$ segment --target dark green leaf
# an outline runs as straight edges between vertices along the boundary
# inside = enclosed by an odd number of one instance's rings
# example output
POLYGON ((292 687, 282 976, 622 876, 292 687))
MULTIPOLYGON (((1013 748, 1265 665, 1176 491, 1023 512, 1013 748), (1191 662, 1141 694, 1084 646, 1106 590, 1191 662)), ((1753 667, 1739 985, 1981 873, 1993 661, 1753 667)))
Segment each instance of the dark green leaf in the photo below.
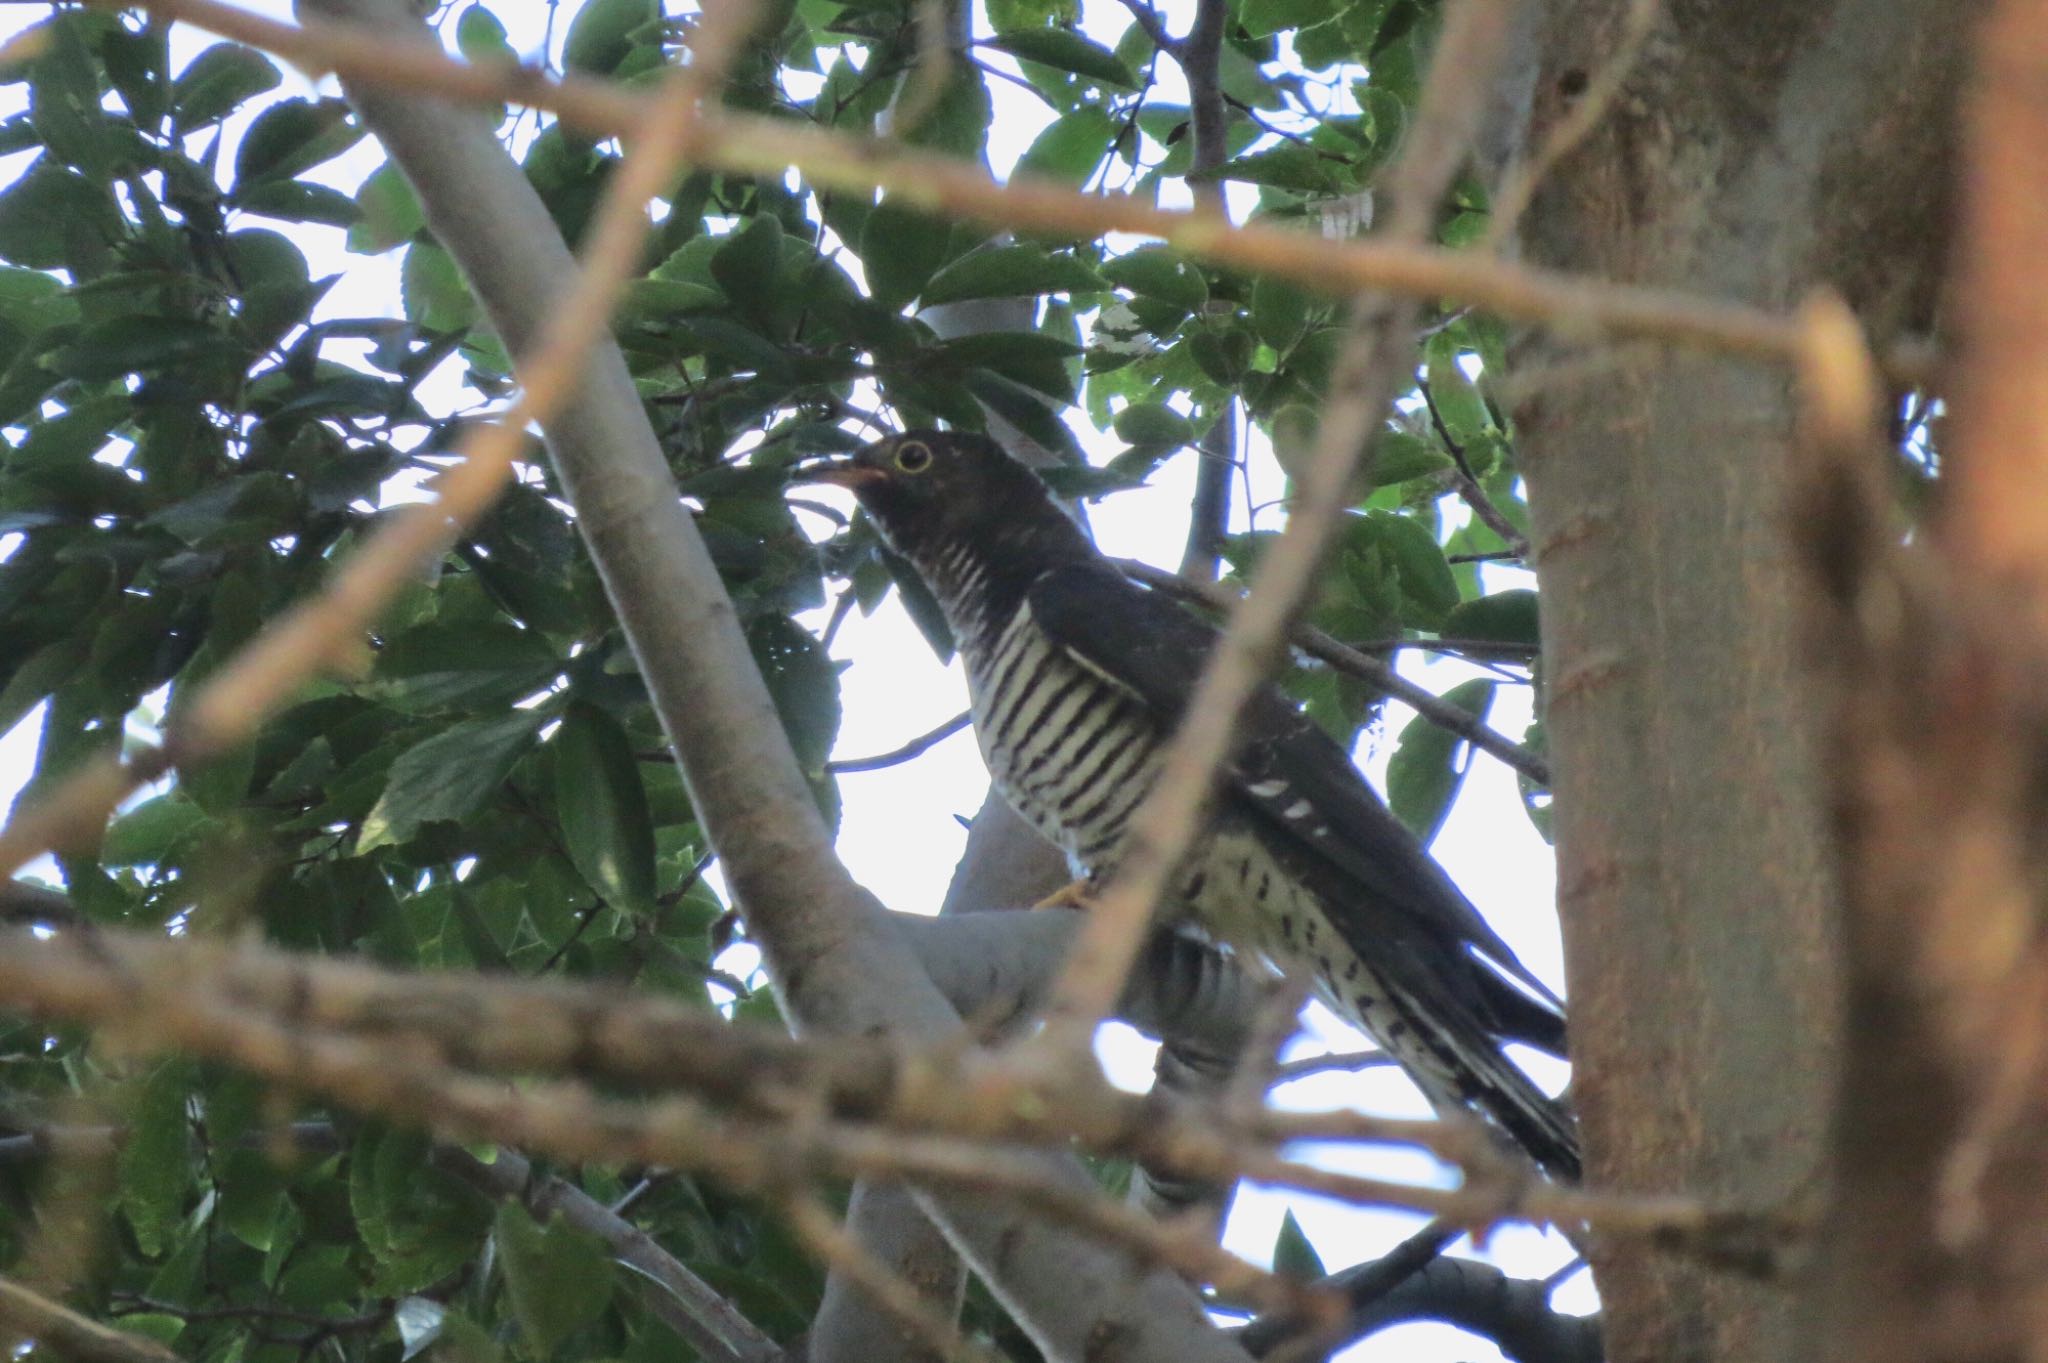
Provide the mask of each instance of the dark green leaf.
POLYGON ((1458 604, 1448 615, 1440 628, 1443 637, 1521 644, 1540 645, 1537 592, 1525 589, 1512 589, 1458 604))
MULTIPOLYGON (((1419 715, 1406 726, 1389 761, 1387 784, 1389 808, 1427 846, 1441 826, 1466 772, 1457 759, 1465 744, 1464 740, 1419 715)), ((1495 682, 1474 679, 1451 689, 1442 699, 1483 719, 1493 699, 1495 682)))
POLYGON ((781 258, 783 233, 781 223, 772 213, 757 214, 743 227, 726 237, 710 259, 709 270, 724 294, 742 311, 753 316, 768 316, 777 298, 776 280, 781 258))
POLYGON ((366 134, 346 101, 338 98, 316 100, 286 99, 263 111, 246 132, 236 152, 235 191, 243 192, 264 179, 289 179, 344 152, 366 134))
POLYGON ((401 287, 406 316, 428 330, 451 332, 465 330, 477 320, 478 306, 451 255, 438 245, 424 241, 417 241, 407 248, 401 272, 401 287))
POLYGON ((94 183, 78 173, 42 159, 0 194, 0 254, 10 263, 39 269, 74 268, 104 260, 108 246, 122 234, 122 218, 106 185, 94 183))
POLYGON ((611 75, 633 50, 635 36, 658 25, 661 17, 660 0, 590 0, 571 21, 564 44, 564 63, 570 71, 596 75, 611 75))
POLYGON ((1186 311, 1198 310, 1207 303, 1210 293, 1201 272, 1169 248, 1148 245, 1105 262, 1100 273, 1110 283, 1138 295, 1165 300, 1186 311))
POLYGON ((364 821, 358 840, 358 852, 411 839, 427 822, 466 819, 497 789, 517 759, 531 746, 545 713, 517 712, 501 718, 466 722, 442 731, 407 750, 392 763, 383 793, 364 821))
POLYGON ((217 327, 193 318, 119 314, 86 329, 74 344, 54 352, 47 358, 50 369, 67 377, 91 381, 110 379, 132 372, 144 372, 182 366, 221 352, 227 339, 217 327))
POLYGON ((623 908, 651 904, 655 894, 655 845, 646 796, 633 747, 616 719, 596 707, 576 702, 566 710, 560 727, 550 740, 556 812, 570 859, 590 886, 612 904, 623 908))
POLYGON ((121 1145, 119 1160, 121 1206, 143 1254, 153 1259, 169 1247, 182 1216, 184 1201, 192 1181, 186 1106, 192 1076, 189 1061, 162 1061, 130 1089, 129 1137, 121 1145))
POLYGON ((1458 588, 1442 549, 1431 532, 1414 519, 1391 512, 1377 510, 1366 512, 1362 526, 1355 528, 1350 543, 1380 549, 1404 599, 1404 621, 1417 628, 1435 629, 1459 602, 1458 588))
POLYGON ((1039 134, 1017 163, 1016 172, 1019 176, 1041 178, 1069 186, 1079 186, 1087 180, 1106 155, 1116 131, 1116 124, 1106 112, 1093 105, 1086 105, 1058 119, 1039 134))
POLYGON ((1111 426, 1117 436, 1131 445, 1176 448, 1193 442, 1196 433, 1190 419, 1160 402, 1130 403, 1115 415, 1111 426))
POLYGON ((1373 487, 1385 487, 1436 474, 1455 467, 1454 461, 1431 441, 1406 432, 1389 431, 1379 436, 1369 476, 1373 487))
POLYGON ((219 121, 257 95, 276 88, 282 82, 281 72, 269 59, 254 49, 233 43, 220 43, 206 49, 183 69, 173 84, 173 127, 182 135, 219 121))
POLYGON ((542 1229, 518 1203, 508 1202, 499 1208, 493 1233, 512 1304, 533 1358, 553 1358, 565 1338, 602 1316, 610 1304, 613 1287, 612 1260, 601 1241, 558 1220, 542 1229))
POLYGON ((386 162, 364 180, 356 195, 360 218, 350 229, 347 240, 348 250, 362 254, 377 254, 410 240, 424 227, 424 214, 413 190, 394 163, 386 162))
POLYGON ((808 632, 782 616, 765 616, 749 627, 749 641, 801 766, 808 774, 820 775, 835 742, 841 717, 837 670, 817 640, 808 632))
POLYGON ((1019 244, 989 248, 966 256, 941 269, 924 288, 923 299, 926 306, 977 298, 1024 296, 1055 292, 1098 291, 1106 287, 1103 277, 1072 256, 1050 255, 1037 246, 1019 244))
POLYGON ((1186 177, 1192 181, 1231 180, 1318 195, 1332 195, 1347 192, 1352 188, 1352 177, 1345 163, 1299 143, 1285 142, 1277 146, 1236 158, 1209 172, 1192 172, 1186 177))
POLYGON ((1238 13, 1240 22, 1251 37, 1264 37, 1284 30, 1319 24, 1330 20, 1349 6, 1349 0, 1242 0, 1238 13))
POLYGON ((1305 1282, 1322 1278, 1327 1273, 1322 1260, 1291 1210, 1283 1214, 1283 1220, 1273 1248, 1272 1265, 1275 1272, 1305 1282))
POLYGON ((892 309, 899 308, 922 292, 928 282, 950 256, 952 228, 948 220, 908 208, 893 200, 886 199, 869 213, 861 230, 860 253, 871 293, 876 301, 892 309))
POLYGON ((247 192, 236 196, 236 205, 245 211, 285 221, 318 223, 333 226, 354 228, 363 212, 354 198, 331 187, 301 180, 272 179, 260 182, 247 192))
POLYGON ((1130 68, 1107 49, 1071 30, 1055 28, 1035 28, 1000 34, 987 44, 1022 59, 1087 78, 1124 90, 1135 90, 1139 83, 1130 68))
POLYGON ((479 64, 492 62, 517 63, 517 55, 509 44, 503 23, 481 3, 472 3, 461 14, 456 23, 456 37, 458 49, 466 60, 479 64))
POLYGON ((207 814, 178 792, 153 798, 119 816, 110 827, 101 845, 100 860, 108 867, 157 865, 174 860, 200 833, 213 825, 207 814))

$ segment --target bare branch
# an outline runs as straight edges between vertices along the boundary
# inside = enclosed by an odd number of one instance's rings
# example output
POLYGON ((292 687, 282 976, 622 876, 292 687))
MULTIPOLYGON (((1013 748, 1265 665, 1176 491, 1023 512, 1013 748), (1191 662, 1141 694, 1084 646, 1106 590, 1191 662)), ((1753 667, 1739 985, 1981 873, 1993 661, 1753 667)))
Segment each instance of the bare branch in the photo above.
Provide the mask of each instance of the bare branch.
POLYGON ((29 1338, 59 1354, 86 1363, 178 1363, 177 1354, 149 1338, 108 1326, 82 1315, 14 1281, 0 1277, 0 1325, 19 1338, 29 1338))
POLYGON ((443 1145, 434 1149, 434 1164, 494 1198, 517 1200, 544 1223, 554 1215, 603 1241, 616 1259, 651 1282, 658 1289, 649 1299, 649 1309, 710 1363, 781 1363, 785 1352, 723 1297, 643 1231, 563 1179, 535 1175, 530 1160, 501 1144, 488 1164, 458 1147, 443 1145))
POLYGON ((929 731, 887 752, 863 758, 834 760, 827 763, 825 769, 828 773, 843 774, 866 772, 884 769, 912 760, 968 726, 973 718, 969 712, 961 712, 929 731))

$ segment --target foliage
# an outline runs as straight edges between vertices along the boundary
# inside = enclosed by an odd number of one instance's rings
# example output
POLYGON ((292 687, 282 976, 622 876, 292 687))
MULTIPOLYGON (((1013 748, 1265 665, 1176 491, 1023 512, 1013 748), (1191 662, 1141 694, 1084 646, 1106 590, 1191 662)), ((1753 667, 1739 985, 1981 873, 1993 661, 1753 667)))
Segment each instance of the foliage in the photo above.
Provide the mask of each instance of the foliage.
MULTIPOLYGON (((508 359, 394 167, 330 174, 363 132, 342 101, 285 94, 272 59, 225 42, 174 63, 166 30, 132 15, 66 10, 43 24, 41 54, 4 74, 22 109, 0 123, 0 148, 27 163, 0 195, 0 732, 41 711, 34 791, 137 730, 174 721, 186 693, 284 607, 311 592, 391 500, 433 475, 464 421, 511 388, 508 359), (400 258, 396 301, 339 296, 305 247, 400 258)), ((723 906, 700 876, 706 845, 553 477, 536 449, 525 479, 380 625, 363 672, 322 683, 242 750, 157 791, 121 815, 97 853, 61 859, 63 885, 93 922, 230 933, 414 966, 608 978, 712 1006, 723 906)), ((1064 485, 1100 497, 1140 483, 1238 400, 1287 456, 1309 438, 1339 333, 1331 305, 1287 285, 1203 267, 1164 249, 1037 237, 1005 242, 891 202, 698 172, 677 185, 616 332, 827 814, 839 798, 824 765, 838 727, 837 667, 798 619, 842 580, 872 610, 894 580, 863 524, 816 547, 783 494, 791 459, 847 446, 875 403, 900 423, 982 427, 992 411, 1071 461, 1064 485), (991 296, 1041 299, 1030 332, 938 340, 916 307, 991 296), (1121 452, 1089 468, 1068 414, 1121 442, 1121 452)), ((23 1130, 104 1101, 132 1130, 111 1175, 111 1239, 79 1301, 196 1359, 274 1363, 320 1350, 348 1358, 679 1358, 689 1353, 590 1240, 481 1197, 431 1162, 419 1135, 377 1128, 188 1062, 145 1065, 8 1021, 0 1118, 23 1130), (325 1123, 326 1141, 283 1159, 265 1141, 288 1118, 325 1123)), ((1482 598, 1476 570, 1446 557, 1503 549, 1493 531, 1443 514, 1455 460, 1519 522, 1510 430, 1460 360, 1498 361, 1499 328, 1461 316, 1437 328, 1423 361, 1436 412, 1391 437, 1313 619, 1346 641, 1452 634, 1533 643, 1533 606, 1482 598)), ((1238 0, 1222 59, 1232 156, 1209 177, 1254 189, 1260 214, 1300 217, 1367 185, 1398 139, 1435 13, 1418 0, 1238 0)), ((981 156, 991 132, 986 63, 1008 62, 1051 113, 1020 172, 1149 198, 1186 192, 1190 110, 1156 97, 1158 54, 1135 26, 1112 50, 1072 28, 1073 7, 993 0, 993 27, 906 138, 945 154, 981 156)), ((911 0, 793 0, 737 66, 733 105, 863 131, 882 116, 919 49, 911 0)), ((779 1338, 805 1326, 822 1281, 771 1213, 683 1177, 591 1168, 572 1175, 605 1202, 638 1188, 632 1218, 779 1338)), ((536 190, 573 243, 617 164, 618 150, 526 116, 503 125, 536 190)), ((661 64, 683 28, 653 0, 592 0, 566 25, 557 62, 628 80, 661 64)), ((1394 765, 1396 808, 1431 828, 1455 790, 1455 744, 1411 728, 1394 765)), ((1320 721, 1351 740, 1377 698, 1325 668, 1301 668, 1289 680, 1320 721)), ((444 36, 474 61, 506 57, 505 2, 481 0, 445 15, 444 36)), ((44 1163, 0 1163, 0 1255, 19 1258, 44 1163)), ((1256 560, 1271 515, 1230 547, 1236 569, 1256 560)), ((993 1303, 976 1297, 978 1325, 1018 1349, 993 1303)), ((1445 231, 1465 234, 1485 205, 1469 191, 1445 231)), ((1291 1221, 1282 1252, 1314 1259, 1291 1221)))

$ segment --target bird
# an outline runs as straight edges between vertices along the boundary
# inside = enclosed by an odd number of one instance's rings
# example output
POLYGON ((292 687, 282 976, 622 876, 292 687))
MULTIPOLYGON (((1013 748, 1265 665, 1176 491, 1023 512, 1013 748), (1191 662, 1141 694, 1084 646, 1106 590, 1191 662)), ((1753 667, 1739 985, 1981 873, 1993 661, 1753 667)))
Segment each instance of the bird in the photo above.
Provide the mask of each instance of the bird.
MULTIPOLYGON (((1238 753, 1221 775, 1210 824, 1177 874, 1172 896, 1183 918, 1237 953, 1250 952, 1282 971, 1306 971, 1323 1000, 1389 1052, 1439 1111, 1474 1110, 1554 1179, 1576 1181, 1581 1157, 1574 1119, 1501 1049, 1509 1041, 1564 1055, 1564 1009, 1378 797, 1339 744, 1272 685, 1246 705, 1238 753)), ((1113 567, 1037 476, 990 438, 973 432, 914 429, 802 468, 799 477, 849 489, 889 549, 909 564, 935 595, 963 659, 976 738, 997 790, 1093 884, 1109 878, 1129 819, 1151 787, 1219 632, 1207 622, 1113 567)))

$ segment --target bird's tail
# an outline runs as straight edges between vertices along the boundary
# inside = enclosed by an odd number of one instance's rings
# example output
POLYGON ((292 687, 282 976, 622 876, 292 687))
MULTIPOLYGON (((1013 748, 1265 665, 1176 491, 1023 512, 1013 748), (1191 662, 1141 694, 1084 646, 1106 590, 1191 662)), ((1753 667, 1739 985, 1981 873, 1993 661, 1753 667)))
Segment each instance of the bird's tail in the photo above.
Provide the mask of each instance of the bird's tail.
POLYGON ((1564 1181, 1577 1181, 1583 1171, 1576 1121, 1562 1103, 1546 1094, 1501 1049, 1496 1039, 1468 1010, 1449 1000, 1444 1007, 1425 1007, 1396 988, 1392 1001, 1407 1023, 1398 1039, 1389 1036, 1390 1048, 1433 1105, 1444 1111, 1477 1110, 1522 1149, 1548 1176, 1564 1181))

